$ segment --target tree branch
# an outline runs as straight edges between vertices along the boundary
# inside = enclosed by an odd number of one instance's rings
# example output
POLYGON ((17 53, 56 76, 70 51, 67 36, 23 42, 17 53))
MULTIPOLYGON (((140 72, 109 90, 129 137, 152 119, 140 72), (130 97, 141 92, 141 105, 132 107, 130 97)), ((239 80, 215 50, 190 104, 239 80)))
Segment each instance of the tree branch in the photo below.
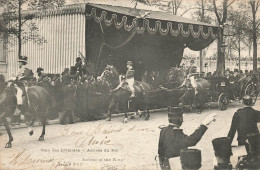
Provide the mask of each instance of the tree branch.
POLYGON ((228 7, 236 1, 234 0, 228 4, 227 7, 228 7))
POLYGON ((219 25, 221 22, 221 20, 219 15, 217 11, 216 0, 213 0, 214 11, 217 18, 219 25))

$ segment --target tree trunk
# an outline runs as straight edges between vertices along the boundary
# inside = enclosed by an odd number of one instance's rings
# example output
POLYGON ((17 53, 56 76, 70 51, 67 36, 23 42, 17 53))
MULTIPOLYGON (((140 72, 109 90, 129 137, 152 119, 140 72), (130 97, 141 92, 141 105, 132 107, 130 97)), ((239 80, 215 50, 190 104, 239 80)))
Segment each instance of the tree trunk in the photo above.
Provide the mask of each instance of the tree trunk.
POLYGON ((240 34, 242 33, 239 33, 239 38, 238 42, 239 46, 238 48, 239 60, 239 72, 241 69, 241 35, 240 34))
POLYGON ((256 26, 256 13, 255 9, 252 9, 253 15, 253 70, 256 71, 257 71, 257 38, 256 29, 257 31, 256 26))
MULTIPOLYGON (((204 68, 203 63, 203 50, 200 50, 200 73, 204 72, 203 71, 203 66, 204 68)), ((205 15, 204 10, 204 0, 201 0, 201 11, 202 9, 201 14, 201 22, 204 22, 204 13, 205 15)))
POLYGON ((222 74, 223 76, 225 69, 225 60, 224 53, 221 49, 223 42, 223 29, 220 30, 220 35, 218 39, 217 50, 218 50, 217 65, 217 74, 222 74))
POLYGON ((22 16, 21 12, 22 0, 19 0, 18 9, 18 60, 21 55, 21 53, 22 49, 21 51, 22 45, 21 47, 22 41, 21 36, 22 28, 21 30, 22 25, 21 18, 22 18, 21 14, 22 16))

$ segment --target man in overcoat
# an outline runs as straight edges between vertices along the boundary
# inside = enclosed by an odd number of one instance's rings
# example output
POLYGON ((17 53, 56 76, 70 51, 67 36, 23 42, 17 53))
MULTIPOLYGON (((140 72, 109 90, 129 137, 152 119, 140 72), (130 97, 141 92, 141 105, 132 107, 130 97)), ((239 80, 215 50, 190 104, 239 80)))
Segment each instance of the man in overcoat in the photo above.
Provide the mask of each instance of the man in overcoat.
POLYGON ((233 116, 231 126, 229 131, 228 136, 231 140, 231 142, 232 142, 236 132, 238 133, 237 140, 238 140, 238 144, 239 146, 244 145, 247 147, 248 147, 246 142, 247 138, 247 135, 251 133, 258 133, 259 131, 257 125, 258 122, 260 122, 260 111, 254 110, 252 107, 252 105, 253 101, 251 96, 247 95, 246 94, 243 98, 243 100, 244 108, 238 109, 233 116))

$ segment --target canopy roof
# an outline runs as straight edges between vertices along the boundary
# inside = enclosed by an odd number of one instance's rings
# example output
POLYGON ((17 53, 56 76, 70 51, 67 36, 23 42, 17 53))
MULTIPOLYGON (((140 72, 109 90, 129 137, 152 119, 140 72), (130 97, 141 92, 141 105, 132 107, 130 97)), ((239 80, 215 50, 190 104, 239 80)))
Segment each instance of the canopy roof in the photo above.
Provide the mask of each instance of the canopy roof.
POLYGON ((181 61, 184 48, 188 47, 192 50, 198 51, 208 46, 218 37, 219 29, 217 26, 192 20, 167 13, 156 11, 143 10, 123 7, 118 7, 106 5, 90 4, 86 4, 86 57, 98 64, 103 61, 112 61, 112 63, 117 65, 118 68, 125 68, 121 66, 128 60, 133 60, 135 65, 140 61, 147 65, 149 69, 158 68, 166 68, 178 65, 181 61))

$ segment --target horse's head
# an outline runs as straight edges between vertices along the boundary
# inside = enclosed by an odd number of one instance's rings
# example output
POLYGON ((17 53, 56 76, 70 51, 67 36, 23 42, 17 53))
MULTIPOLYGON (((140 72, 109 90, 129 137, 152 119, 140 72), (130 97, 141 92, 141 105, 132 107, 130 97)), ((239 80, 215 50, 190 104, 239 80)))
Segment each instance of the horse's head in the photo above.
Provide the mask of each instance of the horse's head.
POLYGON ((167 76, 167 82, 170 83, 174 83, 178 86, 182 84, 182 83, 186 77, 186 70, 182 68, 175 67, 171 67, 173 68, 170 68, 168 73, 167 76))
POLYGON ((101 80, 105 81, 105 83, 109 83, 110 86, 114 87, 118 85, 119 83, 119 74, 115 67, 110 65, 107 65, 104 71, 101 76, 101 80))

